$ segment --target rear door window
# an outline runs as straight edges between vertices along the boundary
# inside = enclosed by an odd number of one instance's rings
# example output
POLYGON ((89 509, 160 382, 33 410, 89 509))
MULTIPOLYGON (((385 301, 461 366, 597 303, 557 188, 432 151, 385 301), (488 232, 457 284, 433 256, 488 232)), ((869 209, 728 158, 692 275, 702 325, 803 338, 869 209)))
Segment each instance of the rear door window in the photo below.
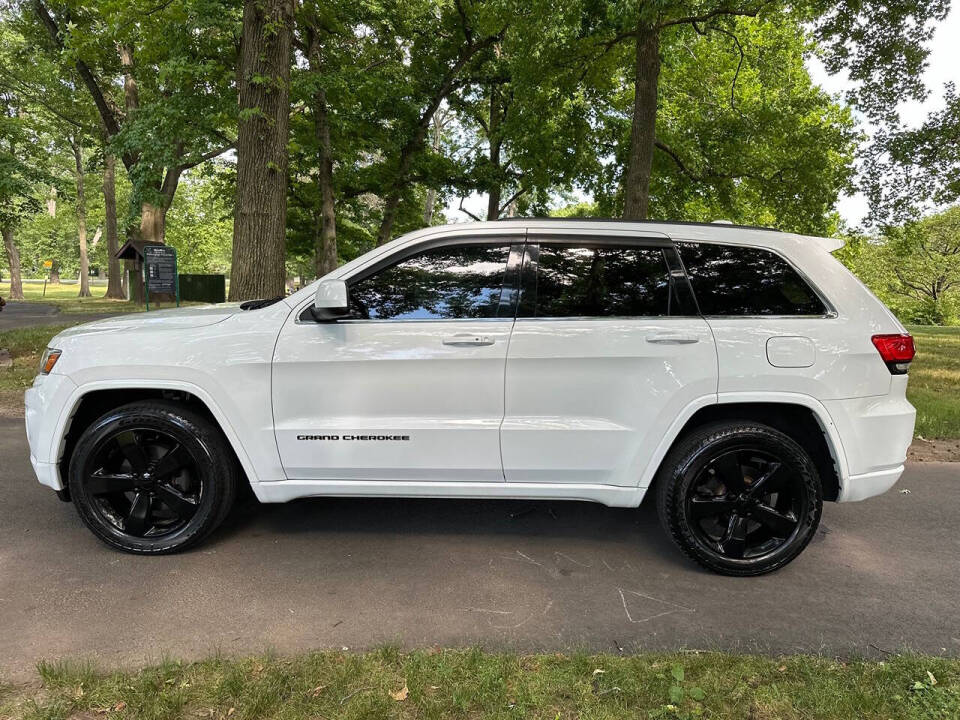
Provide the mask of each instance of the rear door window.
POLYGON ((680 255, 690 279, 701 313, 708 316, 761 316, 765 315, 798 316, 821 316, 828 312, 820 297, 790 264, 776 253, 760 248, 706 243, 676 242, 680 255))
POLYGON ((662 248, 632 244, 622 244, 576 242, 572 243, 540 243, 535 284, 535 301, 532 308, 523 302, 521 315, 557 318, 576 317, 645 317, 678 314, 677 292, 662 248))

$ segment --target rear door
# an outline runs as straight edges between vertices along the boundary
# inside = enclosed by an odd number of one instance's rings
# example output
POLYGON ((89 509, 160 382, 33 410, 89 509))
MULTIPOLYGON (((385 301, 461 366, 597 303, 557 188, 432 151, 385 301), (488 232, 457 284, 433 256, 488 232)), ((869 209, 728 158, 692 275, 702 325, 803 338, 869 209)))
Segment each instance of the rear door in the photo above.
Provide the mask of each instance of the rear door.
POLYGON ((273 397, 277 443, 286 475, 291 479, 362 481, 385 480, 503 482, 498 433, 504 409, 503 384, 507 347, 514 316, 523 236, 469 237, 410 249, 347 279, 351 319, 317 324, 305 313, 288 321, 278 338, 273 365, 273 397))
POLYGON ((712 332, 698 313, 675 249, 666 237, 598 237, 539 233, 530 229, 524 258, 521 297, 506 364, 505 411, 501 440, 505 476, 508 482, 584 483, 635 486, 671 424, 687 405, 700 398, 711 402, 716 397, 717 361, 712 332))

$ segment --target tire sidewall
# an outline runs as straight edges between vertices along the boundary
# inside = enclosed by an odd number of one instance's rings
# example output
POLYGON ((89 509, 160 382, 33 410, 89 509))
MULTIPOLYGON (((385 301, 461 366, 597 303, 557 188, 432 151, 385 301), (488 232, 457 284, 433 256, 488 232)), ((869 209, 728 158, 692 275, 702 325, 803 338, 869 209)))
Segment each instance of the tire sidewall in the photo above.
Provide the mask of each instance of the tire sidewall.
POLYGON ((201 419, 188 412, 159 405, 143 406, 133 405, 119 408, 106 414, 93 423, 82 435, 71 457, 68 483, 72 499, 82 520, 97 537, 112 546, 125 551, 144 554, 161 554, 184 549, 198 541, 219 522, 222 506, 226 499, 225 486, 231 479, 225 476, 229 463, 201 419), (127 535, 107 522, 93 505, 97 502, 87 490, 84 480, 86 467, 105 441, 117 433, 133 429, 159 430, 175 438, 187 451, 196 464, 201 484, 200 498, 196 512, 184 527, 171 534, 155 538, 140 538, 127 535))

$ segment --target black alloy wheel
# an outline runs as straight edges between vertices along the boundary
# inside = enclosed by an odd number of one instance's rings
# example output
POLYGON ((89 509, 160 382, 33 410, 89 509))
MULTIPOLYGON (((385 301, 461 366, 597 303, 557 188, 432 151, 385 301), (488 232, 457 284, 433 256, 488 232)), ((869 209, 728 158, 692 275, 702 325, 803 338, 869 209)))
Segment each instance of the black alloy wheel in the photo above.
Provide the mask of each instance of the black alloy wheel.
POLYGON ((107 436, 92 455, 85 476, 87 491, 94 499, 92 507, 101 519, 122 533, 134 537, 160 537, 174 533, 185 527, 196 513, 203 490, 201 469, 196 461, 170 433, 146 428, 130 428, 107 436))
POLYGON ((170 402, 152 401, 127 405, 110 412, 93 423, 80 437, 71 459, 69 483, 71 496, 83 521, 100 539, 121 550, 145 554, 169 553, 184 549, 200 541, 222 521, 232 504, 235 493, 235 464, 220 430, 206 418, 183 406, 170 402))
POLYGON ((658 509, 662 523, 674 541, 687 555, 711 570, 729 575, 758 575, 778 569, 794 559, 811 539, 818 525, 822 508, 822 490, 816 468, 808 453, 787 435, 765 425, 727 422, 711 424, 697 430, 678 444, 665 461, 658 482, 658 509))

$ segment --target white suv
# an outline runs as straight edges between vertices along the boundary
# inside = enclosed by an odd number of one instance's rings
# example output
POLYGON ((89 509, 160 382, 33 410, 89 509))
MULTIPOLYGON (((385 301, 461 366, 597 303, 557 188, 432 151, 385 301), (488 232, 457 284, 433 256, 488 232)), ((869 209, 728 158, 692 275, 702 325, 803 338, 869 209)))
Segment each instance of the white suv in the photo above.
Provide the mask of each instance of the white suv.
POLYGON ((428 228, 379 247, 285 299, 137 314, 72 328, 55 337, 25 404, 31 459, 40 481, 74 502, 82 519, 97 536, 116 548, 146 555, 180 550, 197 543, 223 520, 243 479, 262 503, 310 496, 376 496, 568 499, 634 508, 653 487, 663 525, 681 550, 707 568, 730 575, 754 575, 780 568, 799 554, 817 529, 823 500, 852 501, 885 492, 901 475, 916 413, 904 397, 913 341, 892 314, 829 253, 841 244, 832 240, 733 225, 533 219, 428 228))

